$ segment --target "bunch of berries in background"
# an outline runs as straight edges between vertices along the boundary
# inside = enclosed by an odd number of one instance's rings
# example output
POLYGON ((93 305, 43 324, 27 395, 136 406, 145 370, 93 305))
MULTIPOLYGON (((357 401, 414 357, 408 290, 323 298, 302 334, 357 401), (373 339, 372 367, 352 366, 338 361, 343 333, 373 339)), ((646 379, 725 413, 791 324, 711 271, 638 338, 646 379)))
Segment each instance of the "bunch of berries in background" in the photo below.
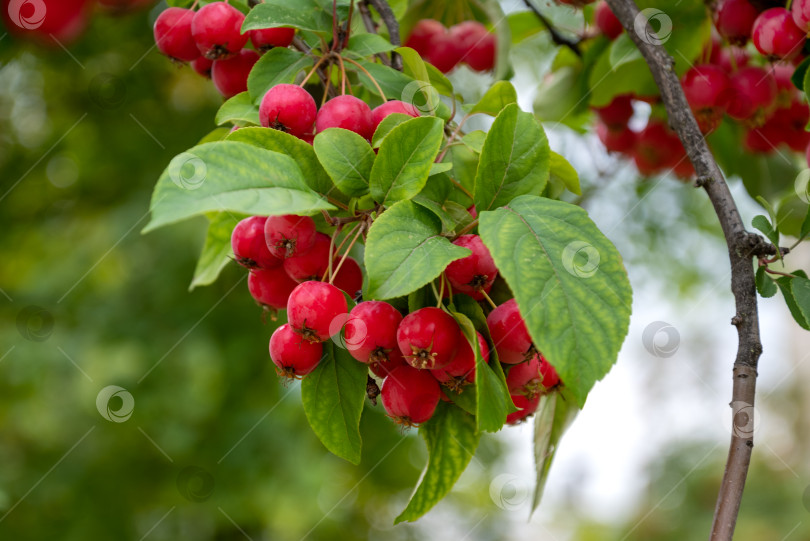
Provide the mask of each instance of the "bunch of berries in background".
MULTIPOLYGON (((341 243, 318 231, 312 217, 288 215, 269 217, 253 216, 239 222, 232 232, 232 248, 236 262, 249 269, 248 288, 258 304, 268 311, 286 310, 287 322, 276 329, 270 340, 269 353, 279 376, 290 379, 305 377, 316 368, 324 355, 323 342, 332 340, 358 361, 368 365, 371 373, 382 381, 381 400, 386 411, 399 425, 414 426, 426 422, 433 414, 439 400, 451 400, 452 393, 461 393, 476 380, 476 349, 485 363, 489 363, 493 346, 507 374, 507 386, 518 411, 509 415, 506 421, 513 425, 535 412, 542 395, 561 383, 551 364, 535 349, 514 298, 498 306, 482 305, 488 311, 487 325, 491 342, 481 333, 476 333, 476 344, 471 344, 454 318, 441 307, 423 307, 404 315, 390 303, 372 300, 360 302, 349 310, 349 299, 360 299, 363 279, 361 268, 341 243)), ((450 264, 443 273, 449 285, 444 296, 466 294, 474 299, 490 301, 488 295, 498 274, 494 261, 478 235, 466 234, 455 239, 454 244, 470 249, 471 254, 450 264)))
POLYGON ((441 22, 430 19, 419 20, 411 31, 404 45, 415 50, 424 58, 445 74, 450 72, 460 64, 466 64, 473 70, 481 72, 492 70, 495 64, 496 56, 496 37, 482 24, 476 21, 465 21, 453 26, 448 30, 441 22))
MULTIPOLYGON (((725 118, 742 127, 742 145, 747 151, 764 155, 771 154, 784 147, 796 152, 807 152, 810 159, 810 134, 804 130, 810 120, 810 111, 803 95, 791 80, 797 65, 804 61, 806 39, 810 26, 810 0, 793 0, 790 9, 779 7, 760 10, 748 0, 721 0, 713 4, 714 35, 695 64, 683 75, 681 82, 686 98, 702 132, 707 135, 716 130, 725 118)), ((634 161, 640 173, 650 175, 670 171, 680 178, 689 179, 694 173, 679 139, 654 112, 645 128, 638 130, 631 129, 628 124, 634 113, 634 101, 645 101, 655 105, 659 101, 658 97, 619 95, 607 106, 594 108, 598 118, 597 135, 608 151, 623 154, 634 161)), ((594 22, 599 31, 612 41, 623 32, 621 24, 604 1, 600 1, 595 8, 594 22)))

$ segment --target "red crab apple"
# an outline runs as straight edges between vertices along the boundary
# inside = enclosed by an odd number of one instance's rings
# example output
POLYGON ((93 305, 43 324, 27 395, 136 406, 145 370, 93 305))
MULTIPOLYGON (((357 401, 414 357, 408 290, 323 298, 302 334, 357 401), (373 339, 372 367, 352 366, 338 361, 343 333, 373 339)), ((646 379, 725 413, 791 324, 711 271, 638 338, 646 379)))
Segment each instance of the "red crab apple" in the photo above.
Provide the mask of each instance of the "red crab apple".
POLYGON ((287 315, 290 326, 307 340, 312 341, 325 341, 340 330, 340 326, 333 325, 333 321, 340 316, 348 312, 347 302, 343 293, 333 285, 327 283, 314 281, 300 283, 291 293, 287 305, 287 315))
POLYGON ((288 323, 277 328, 271 337, 269 344, 269 351, 271 359, 276 366, 279 376, 291 379, 299 379, 313 371, 317 366, 322 356, 323 350, 322 344, 310 342, 294 331, 288 323))
POLYGON ((251 296, 255 299, 257 303, 266 308, 274 310, 281 310, 286 308, 289 297, 292 292, 298 284, 288 277, 282 266, 277 268, 259 269, 252 270, 249 274, 248 281, 248 286, 251 296))
POLYGON ((253 216, 242 220, 235 226, 231 236, 231 245, 237 263, 249 269, 262 268, 273 268, 281 265, 282 260, 271 254, 267 247, 264 230, 267 218, 263 216, 253 216))
POLYGON ((433 307, 427 307, 415 311, 407 315, 400 324, 397 331, 397 340, 399 348, 408 363, 412 366, 419 369, 428 369, 443 368, 449 364, 457 353, 459 340, 459 328, 457 323, 450 315, 439 308, 433 307))
POLYGON ((371 110, 365 102, 351 95, 345 95, 336 97, 326 102, 317 113, 316 120, 316 132, 321 132, 329 128, 342 128, 354 132, 367 139, 371 139, 374 129, 371 110))
POLYGON ((170 7, 160 13, 154 23, 153 31, 157 49, 163 54, 176 61, 185 62, 193 61, 201 56, 191 32, 191 24, 195 14, 192 10, 176 7, 170 7))
MULTIPOLYGON (((452 362, 442 369, 435 369, 430 371, 436 379, 451 390, 460 391, 465 386, 474 382, 475 376, 476 360, 474 350, 464 334, 459 336, 459 346, 458 351, 452 362)), ((476 332, 476 337, 481 354, 485 363, 489 361, 489 347, 485 339, 480 333, 476 332)))
POLYGON ((192 35, 201 54, 207 58, 214 60, 230 57, 239 52, 247 42, 249 36, 241 33, 241 27, 244 21, 245 17, 239 10, 225 2, 213 2, 204 6, 194 15, 191 26, 192 35))
POLYGON ((450 263, 445 272, 448 279, 455 290, 468 295, 477 300, 483 299, 485 293, 489 291, 498 274, 497 268, 488 249, 478 235, 469 234, 458 237, 452 244, 469 249, 473 252, 468 256, 450 263))
POLYGON ((211 74, 214 85, 221 94, 227 99, 247 90, 247 81, 249 73, 259 58, 258 52, 248 49, 243 49, 236 55, 232 57, 214 61, 212 67, 211 74))
POLYGON ((297 85, 289 84, 280 84, 271 88, 262 99, 259 110, 260 122, 262 126, 280 130, 302 138, 307 134, 311 133, 317 114, 317 107, 313 97, 305 90, 297 85))
POLYGON ((440 398, 441 392, 438 382, 433 378, 429 371, 416 369, 410 366, 406 365, 394 369, 384 381, 381 391, 381 399, 387 414, 399 424, 406 426, 416 426, 429 420, 432 416, 440 398))
POLYGON ((804 44, 806 37, 806 31, 801 30, 796 24, 790 11, 780 6, 763 11, 755 20, 752 30, 752 41, 759 52, 765 56, 783 59, 789 59, 799 54, 804 44))
POLYGON ((500 362, 507 364, 517 364, 533 356, 536 352, 523 319, 520 313, 515 299, 511 299, 497 307, 487 316, 487 324, 490 331, 494 347, 498 355, 500 362))
POLYGON ((747 0, 722 0, 716 5, 714 17, 715 26, 719 34, 733 45, 744 45, 751 36, 752 28, 755 21, 758 15, 757 9, 747 0))
POLYGON ((517 395, 511 395, 512 402, 520 409, 516 412, 508 414, 506 419, 506 423, 512 425, 518 424, 536 411, 541 397, 538 395, 531 399, 519 394, 517 395))
POLYGON ((400 312, 388 303, 381 301, 365 301, 356 305, 350 312, 344 330, 344 335, 347 349, 352 356, 360 362, 367 363, 391 361, 397 358, 402 359, 402 355, 398 348, 397 341, 397 329, 403 318, 400 312))
POLYGON ((293 41, 296 29, 287 27, 279 27, 277 28, 257 29, 248 31, 249 38, 253 46, 260 51, 265 52, 275 47, 288 47, 293 41))
POLYGON ((307 251, 313 247, 316 237, 316 228, 314 220, 309 216, 286 215, 273 216, 266 219, 264 229, 265 241, 271 254, 278 258, 284 259, 307 251))

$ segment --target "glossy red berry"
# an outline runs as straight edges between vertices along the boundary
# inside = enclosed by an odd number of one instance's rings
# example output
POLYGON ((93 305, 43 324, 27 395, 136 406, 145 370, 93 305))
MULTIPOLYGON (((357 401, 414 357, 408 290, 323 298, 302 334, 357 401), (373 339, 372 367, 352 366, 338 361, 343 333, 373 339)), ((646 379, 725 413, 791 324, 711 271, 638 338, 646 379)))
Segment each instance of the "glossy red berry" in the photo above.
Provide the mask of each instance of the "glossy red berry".
POLYGON ((685 152, 677 135, 660 120, 653 120, 638 134, 633 153, 633 157, 637 167, 642 174, 651 175, 674 167, 681 159, 685 152))
POLYGON ((342 326, 333 324, 337 317, 348 312, 347 302, 343 292, 328 283, 313 281, 300 283, 291 293, 287 305, 287 315, 289 323, 295 331, 299 333, 306 339, 312 341, 323 341, 329 339, 333 334, 337 334, 342 326))
POLYGON ((459 342, 459 327, 455 320, 448 314, 439 308, 427 307, 415 311, 407 315, 402 321, 397 330, 397 344, 408 364, 419 369, 430 369, 443 368, 451 362, 457 353, 459 342))
POLYGON ((295 378, 299 379, 313 371, 317 366, 323 354, 323 347, 321 343, 307 341, 299 334, 294 331, 289 324, 285 324, 276 329, 269 342, 269 351, 271 359, 276 366, 279 376, 291 379, 295 378))
POLYGON ((804 44, 806 37, 806 32, 801 30, 796 24, 790 11, 780 6, 763 11, 755 20, 752 31, 752 41, 759 52, 766 56, 787 59, 799 54, 804 44))
POLYGON ((213 65, 213 61, 202 56, 198 56, 195 60, 191 61, 190 65, 198 74, 206 78, 210 79, 213 65))
POLYGON ((596 25, 599 29, 608 39, 612 40, 619 36, 623 31, 623 27, 621 23, 604 0, 602 0, 597 5, 595 9, 594 20, 596 25))
POLYGON ((717 5, 715 11, 715 25, 720 35, 732 44, 737 45, 744 45, 751 36, 752 28, 755 21, 758 15, 757 9, 747 0, 720 0, 717 5))
POLYGON ((490 33, 484 25, 476 21, 465 21, 450 28, 448 38, 458 44, 458 48, 463 51, 461 60, 469 65, 471 69, 478 71, 488 71, 494 68, 496 57, 496 38, 494 34, 490 33))
POLYGON ((318 232, 315 237, 314 243, 310 249, 302 253, 298 253, 284 260, 284 267, 288 275, 294 280, 298 282, 302 282, 312 280, 320 280, 324 277, 328 270, 329 259, 331 240, 329 236, 318 232))
POLYGON ((799 29, 806 33, 810 32, 810 1, 806 0, 793 0, 791 6, 791 12, 794 22, 799 29))
POLYGON ((344 336, 347 350, 357 360, 364 363, 382 362, 402 359, 402 355, 398 348, 397 341, 397 329, 403 318, 400 312, 388 303, 380 301, 365 301, 356 305, 351 311, 344 328, 344 336))
POLYGON ((417 51, 420 55, 425 56, 432 49, 434 37, 445 34, 446 30, 443 24, 438 21, 430 19, 424 19, 417 22, 405 43, 405 46, 412 48, 417 51))
POLYGON ((494 347, 498 355, 500 362, 507 364, 517 364, 533 356, 536 352, 523 319, 519 310, 515 299, 511 299, 493 310, 487 317, 487 324, 490 331, 494 347))
POLYGON ((158 50, 165 55, 177 61, 191 62, 200 56, 200 52, 197 47, 191 32, 191 25, 195 14, 192 10, 176 7, 169 7, 158 15, 154 25, 154 37, 158 50))
POLYGON ((248 35, 251 42, 256 49, 260 51, 265 52, 275 47, 288 47, 293 41, 295 34, 295 29, 287 27, 281 27, 277 28, 257 29, 248 31, 248 35))
POLYGON ((236 55, 232 57, 214 61, 211 72, 212 81, 217 90, 227 99, 247 90, 247 81, 249 73, 260 57, 255 51, 247 49, 243 49, 236 55))
POLYGON ((300 138, 311 132, 317 115, 317 106, 312 96, 305 90, 297 85, 287 84, 280 84, 271 88, 262 99, 259 110, 260 125, 290 133, 300 138))
POLYGON ((444 32, 435 36, 432 41, 431 49, 425 53, 429 62, 443 73, 450 73, 461 61, 466 52, 462 47, 460 43, 452 38, 448 33, 444 32))
POLYGON ((282 260, 270 253, 267 247, 264 230, 267 217, 253 216, 242 220, 235 226, 231 236, 231 245, 237 263, 249 269, 264 268, 273 268, 281 265, 282 260))
POLYGON ((478 235, 469 234, 458 237, 452 244, 469 249, 473 252, 467 257, 451 262, 446 269, 445 273, 455 291, 466 294, 477 300, 484 299, 484 293, 489 291, 498 274, 497 268, 488 249, 478 235))
POLYGON ((387 414, 399 424, 407 426, 416 426, 429 420, 432 416, 440 398, 441 392, 438 382, 431 376, 430 372, 416 369, 408 365, 395 368, 384 381, 381 391, 381 399, 387 414))
POLYGON ((249 36, 241 34, 241 27, 244 21, 245 17, 239 10, 225 2, 213 2, 202 7, 194 16, 191 27, 192 35, 201 54, 207 58, 214 60, 226 58, 235 54, 241 50, 247 42, 249 36))
POLYGON ((597 124, 596 131, 598 137, 602 143, 609 152, 613 152, 626 153, 631 151, 634 147, 636 140, 636 133, 630 129, 626 127, 616 130, 612 130, 601 122, 597 124))
MULTIPOLYGON (((362 271, 356 260, 351 257, 347 257, 338 271, 334 275, 331 282, 337 287, 347 293, 351 298, 355 298, 362 289, 363 281, 362 271)), ((336 256, 333 261, 333 273, 343 256, 336 256)))
POLYGON ((542 394, 559 384, 559 378, 555 370, 542 355, 537 354, 527 361, 513 366, 509 370, 506 380, 510 394, 515 395, 522 395, 530 399, 542 394))
MULTIPOLYGON (((458 351, 452 362, 442 369, 430 370, 434 377, 445 386, 454 391, 461 391, 463 387, 474 382, 475 376, 476 361, 474 351, 471 345, 462 333, 459 337, 459 346, 458 351)), ((480 333, 476 332, 477 341, 483 359, 485 363, 489 361, 489 347, 485 339, 480 333)))
POLYGON ((266 308, 277 310, 285 309, 291 292, 297 287, 298 283, 289 278, 282 267, 262 269, 253 270, 249 273, 248 280, 248 286, 251 296, 255 299, 257 303, 266 308))
POLYGON ((725 112, 727 104, 726 97, 728 93, 729 80, 724 70, 718 66, 710 64, 694 66, 682 77, 682 84, 685 96, 698 122, 700 128, 703 133, 708 133, 717 128, 725 112))
POLYGON ((372 110, 372 120, 373 128, 375 131, 384 118, 394 113, 405 114, 414 117, 420 117, 419 111, 415 106, 398 100, 390 100, 380 105, 372 110))
POLYGON ((314 220, 309 216, 284 215, 280 216, 271 216, 266 219, 264 233, 267 246, 271 254, 282 259, 290 257, 308 251, 314 244, 316 236, 316 228, 314 220))
POLYGON ((529 416, 536 412, 541 397, 538 395, 532 399, 530 399, 522 395, 511 395, 512 402, 520 409, 516 412, 508 414, 506 419, 506 423, 512 425, 518 424, 529 416))
POLYGON ((775 80, 771 74, 762 68, 753 66, 748 66, 738 70, 729 80, 728 94, 726 98, 728 115, 737 120, 750 120, 757 124, 761 124, 767 111, 773 105, 777 92, 775 80))
POLYGON ((367 139, 372 137, 374 130, 371 110, 365 102, 351 95, 345 95, 336 97, 326 102, 317 113, 316 122, 316 132, 319 133, 329 128, 342 128, 356 133, 367 139))
POLYGON ((616 96, 607 106, 593 108, 603 123, 612 130, 620 130, 627 127, 627 125, 634 113, 632 95, 625 94, 616 96))

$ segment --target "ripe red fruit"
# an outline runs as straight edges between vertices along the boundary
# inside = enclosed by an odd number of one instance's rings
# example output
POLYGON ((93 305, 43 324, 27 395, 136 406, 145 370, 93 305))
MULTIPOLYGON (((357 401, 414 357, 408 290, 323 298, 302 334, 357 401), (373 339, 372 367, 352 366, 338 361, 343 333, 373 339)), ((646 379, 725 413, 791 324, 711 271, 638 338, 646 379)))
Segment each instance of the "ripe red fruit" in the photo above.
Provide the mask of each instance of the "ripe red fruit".
POLYGON ((446 30, 443 24, 438 21, 430 19, 423 19, 416 23, 404 45, 417 51, 420 55, 425 56, 432 48, 435 37, 444 34, 446 30))
POLYGON ((803 47, 807 34, 797 26, 790 11, 781 7, 766 9, 755 20, 752 31, 752 41, 759 52, 763 55, 783 59, 787 59, 797 55, 803 47))
POLYGON ((520 313, 515 299, 511 299, 493 310, 487 317, 487 324, 500 362, 507 364, 516 364, 524 361, 536 353, 524 321, 520 313))
POLYGON ((444 32, 435 36, 432 41, 431 49, 425 53, 429 62, 443 73, 448 73, 453 70, 460 61, 467 51, 462 48, 460 43, 452 38, 449 34, 444 32))
POLYGON ((225 2, 214 2, 204 6, 194 15, 191 26, 192 35, 201 54, 212 61, 232 56, 241 50, 247 42, 248 38, 247 34, 242 35, 241 30, 245 17, 239 10, 225 2))
POLYGON ((281 27, 277 28, 258 29, 248 31, 248 35, 251 42, 256 49, 260 51, 265 52, 275 47, 288 47, 293 41, 295 34, 295 29, 287 27, 281 27))
POLYGON ((390 100, 380 105, 372 110, 372 118, 373 130, 375 131, 381 122, 388 116, 395 113, 405 114, 414 117, 420 117, 419 111, 415 106, 398 100, 390 100))
POLYGON ((632 95, 625 94, 614 97, 610 104, 602 107, 598 107, 594 108, 595 111, 605 125, 612 130, 620 130, 626 127, 634 112, 632 101, 632 95))
POLYGON ((262 99, 259 110, 260 125, 287 132, 300 138, 311 132, 317 113, 317 106, 312 96, 305 90, 297 85, 287 84, 280 84, 271 88, 262 99))
POLYGON ((282 259, 306 252, 314 245, 316 234, 316 228, 314 220, 309 216, 284 215, 268 217, 265 222, 264 234, 267 246, 271 254, 282 259))
MULTIPOLYGON (((451 390, 460 392, 464 386, 474 382, 475 376, 476 361, 474 351, 471 345, 463 334, 460 334, 458 351, 452 362, 442 369, 435 369, 430 371, 436 379, 451 390)), ((489 347, 485 339, 480 333, 476 332, 476 336, 484 363, 489 361, 489 347)))
POLYGON ((751 36, 752 28, 755 21, 758 15, 758 10, 747 0, 721 0, 717 5, 715 12, 715 17, 714 21, 719 34, 732 44, 741 46, 745 44, 751 36))
POLYGON ((310 249, 302 253, 298 253, 284 260, 284 267, 288 275, 294 280, 298 282, 302 282, 310 280, 321 280, 328 270, 329 256, 330 252, 331 240, 329 236, 318 232, 315 237, 314 243, 310 249))
POLYGON ((467 257, 451 262, 446 269, 445 273, 455 291, 469 295, 478 301, 484 298, 484 292, 488 292, 497 276, 498 272, 491 254, 478 235, 469 234, 458 237, 452 244, 469 249, 473 252, 467 257))
POLYGON ((351 311, 344 328, 344 336, 347 350, 357 360, 364 363, 383 362, 402 359, 402 355, 398 348, 397 341, 397 329, 403 318, 400 312, 388 303, 380 301, 365 301, 356 305, 351 311))
POLYGON ((232 57, 214 61, 211 72, 213 82, 218 91, 227 99, 247 90, 247 82, 248 76, 255 63, 259 60, 259 55, 255 51, 247 49, 242 49, 237 55, 232 57))
POLYGON ((612 130, 601 122, 597 124, 596 130, 598 138, 609 152, 615 152, 626 153, 631 151, 634 147, 636 140, 636 133, 630 129, 626 127, 616 130, 612 130))
POLYGON ((319 133, 329 128, 342 128, 356 133, 367 139, 371 138, 375 129, 373 123, 371 110, 365 102, 351 95, 345 95, 336 97, 326 102, 317 113, 316 120, 316 132, 319 133))
POLYGON ((397 344, 408 364, 419 369, 430 369, 443 368, 450 364, 457 352, 459 343, 459 327, 455 320, 447 313, 437 307, 427 307, 412 312, 403 319, 397 330, 397 344))
POLYGON ((463 52, 461 61, 466 62, 474 71, 488 71, 494 68, 496 57, 496 38, 494 34, 490 33, 484 25, 476 21, 465 21, 450 28, 448 38, 457 43, 457 47, 463 52))
POLYGON ((509 391, 511 395, 522 395, 531 400, 537 396, 543 394, 549 389, 559 384, 559 378, 555 370, 541 354, 537 354, 526 362, 515 365, 509 369, 506 380, 509 391))
POLYGON ((256 301, 259 304, 266 308, 277 310, 285 309, 290 295, 298 284, 288 277, 282 266, 277 268, 261 269, 252 270, 249 274, 248 279, 248 287, 251 295, 256 301))
POLYGON ((82 34, 90 19, 95 2, 91 0, 55 0, 23 1, 11 2, 4 0, 0 9, 0 16, 4 24, 4 30, 24 39, 31 39, 41 45, 54 48, 66 45, 76 40, 82 34))
POLYGON ((747 66, 750 60, 750 56, 744 48, 734 47, 721 48, 718 43, 718 47, 712 51, 710 62, 715 65, 719 66, 727 75, 735 72, 740 68, 747 66))
POLYGON ((725 112, 727 103, 726 98, 728 93, 729 79, 725 72, 719 66, 708 64, 693 67, 686 73, 681 81, 685 95, 703 133, 708 133, 717 128, 725 112))
POLYGON ((684 155, 684 149, 676 134, 667 127, 662 121, 653 120, 638 134, 633 156, 637 167, 642 174, 649 175, 674 167, 684 155))
MULTIPOLYGON (((332 279, 332 283, 337 287, 347 293, 353 299, 362 288, 363 282, 362 270, 356 260, 351 257, 347 257, 342 265, 332 279)), ((333 261, 333 273, 343 256, 336 256, 333 261)))
POLYGON ((287 314, 289 323, 294 330, 310 341, 323 341, 329 339, 332 334, 338 332, 342 326, 331 325, 333 321, 339 316, 348 312, 347 302, 343 293, 331 284, 315 281, 310 281, 299 284, 290 295, 287 305, 287 314))
POLYGON ((810 32, 810 1, 806 0, 793 0, 791 7, 792 18, 799 29, 806 33, 810 32))
POLYGON ((262 216, 253 216, 242 220, 235 226, 231 236, 231 244, 237 263, 249 269, 264 268, 272 268, 280 266, 283 261, 269 252, 265 239, 264 229, 267 218, 262 216))
POLYGON ((396 356, 392 355, 391 354, 389 360, 375 361, 369 364, 370 371, 379 378, 384 379, 388 377, 392 371, 401 366, 408 366, 404 358, 397 349, 396 356))
POLYGON ((313 371, 317 366, 322 357, 323 347, 321 343, 307 341, 299 334, 294 331, 289 324, 285 324, 276 329, 269 342, 269 353, 279 376, 291 379, 299 379, 313 371))
POLYGON ((191 61, 190 65, 198 74, 206 78, 210 79, 213 65, 213 61, 206 58, 202 56, 198 56, 195 60, 191 61))
POLYGON ((532 399, 530 399, 522 395, 511 395, 511 398, 516 407, 521 408, 516 412, 514 412, 507 415, 506 422, 507 424, 514 425, 518 424, 536 411, 540 400, 540 395, 538 395, 532 399))
POLYGON ((438 383, 428 371, 422 371, 406 365, 394 369, 384 381, 381 391, 381 399, 387 414, 399 424, 410 427, 418 425, 427 421, 432 417, 441 395, 441 391, 438 383))
POLYGON ((773 105, 776 95, 776 84, 772 75, 763 69, 755 66, 748 66, 740 69, 730 77, 728 92, 726 98, 728 115, 737 120, 749 120, 756 124, 761 124, 767 111, 773 105))
POLYGON ((195 13, 187 9, 176 7, 169 7, 158 15, 153 28, 156 45, 159 51, 173 60, 187 62, 192 61, 200 57, 200 52, 192 36, 191 27, 195 13))
POLYGON ((621 23, 604 0, 601 0, 595 9, 594 21, 596 25, 605 36, 612 40, 619 36, 623 32, 623 27, 621 23))

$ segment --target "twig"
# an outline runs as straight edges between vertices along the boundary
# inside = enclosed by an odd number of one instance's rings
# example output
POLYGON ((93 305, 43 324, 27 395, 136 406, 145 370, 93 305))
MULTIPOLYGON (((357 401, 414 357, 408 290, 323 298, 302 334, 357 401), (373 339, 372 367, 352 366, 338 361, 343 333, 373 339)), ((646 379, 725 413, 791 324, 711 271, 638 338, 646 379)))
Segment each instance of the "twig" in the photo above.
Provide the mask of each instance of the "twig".
MULTIPOLYGON (((358 7, 367 32, 377 34, 378 32, 378 26, 373 19, 367 4, 364 2, 359 2, 358 7)), ((386 66, 391 66, 391 61, 384 53, 377 53, 376 57, 380 59, 386 66)))
MULTIPOLYGON (((388 30, 389 36, 389 41, 396 46, 401 46, 401 39, 399 31, 399 24, 396 17, 386 0, 363 0, 366 5, 372 5, 380 15, 388 30)), ((401 71, 403 67, 401 55, 391 51, 391 64, 393 68, 401 71)))
POLYGON ((544 16, 531 0, 524 0, 525 4, 532 10, 537 17, 547 29, 553 42, 559 46, 564 46, 568 48, 578 56, 581 57, 582 53, 579 46, 579 41, 572 40, 561 34, 548 18, 544 16))
MULTIPOLYGON (((648 64, 667 110, 670 125, 678 134, 697 173, 718 217, 728 248, 731 267, 731 287, 735 300, 736 314, 732 320, 738 331, 738 348, 733 369, 733 405, 746 407, 753 413, 758 362, 762 349, 760 338, 754 268, 750 259, 768 243, 761 239, 753 243, 754 234, 747 232, 729 188, 691 112, 673 67, 674 61, 662 46, 647 37, 654 34, 647 20, 645 36, 639 36, 635 30, 637 18, 642 16, 633 0, 607 0, 608 5, 621 22, 648 64)), ((710 539, 714 541, 732 541, 753 447, 753 434, 733 430, 726 466, 717 501, 710 539)))

